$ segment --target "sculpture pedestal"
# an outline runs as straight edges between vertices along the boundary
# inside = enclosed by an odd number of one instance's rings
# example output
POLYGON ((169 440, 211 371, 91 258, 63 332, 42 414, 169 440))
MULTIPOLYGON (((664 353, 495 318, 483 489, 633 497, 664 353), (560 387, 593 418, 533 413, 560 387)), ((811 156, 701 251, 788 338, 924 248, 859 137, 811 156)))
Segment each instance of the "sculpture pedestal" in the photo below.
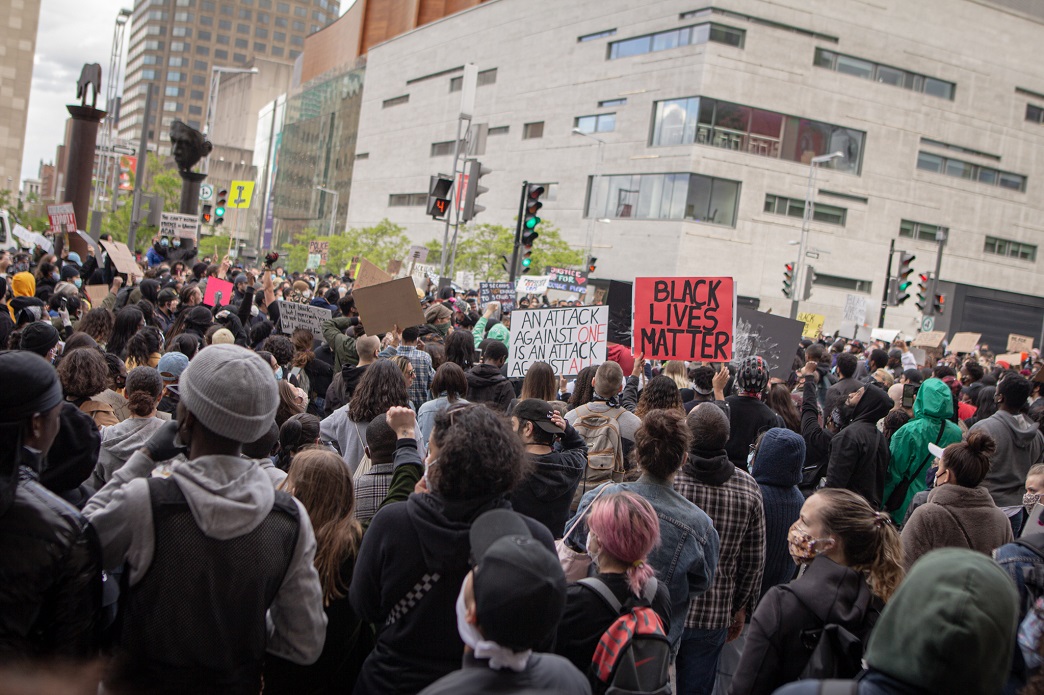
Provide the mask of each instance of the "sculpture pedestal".
MULTIPOLYGON (((65 186, 63 202, 72 202, 78 228, 87 229, 96 154, 97 137, 99 125, 106 115, 105 111, 86 106, 68 105, 67 109, 73 119, 68 146, 67 166, 64 175, 65 186)), ((83 260, 87 258, 87 244, 77 235, 72 235, 68 240, 70 250, 77 252, 83 260)), ((62 239, 56 237, 56 254, 60 254, 62 239)))

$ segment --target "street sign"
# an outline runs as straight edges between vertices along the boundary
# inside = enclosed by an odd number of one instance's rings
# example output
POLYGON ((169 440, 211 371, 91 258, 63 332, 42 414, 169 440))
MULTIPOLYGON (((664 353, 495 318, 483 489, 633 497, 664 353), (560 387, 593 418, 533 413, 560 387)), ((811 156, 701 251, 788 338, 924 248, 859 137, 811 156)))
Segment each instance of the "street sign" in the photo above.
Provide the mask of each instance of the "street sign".
POLYGON ((254 181, 232 181, 230 185, 230 193, 227 205, 228 208, 248 208, 250 207, 254 185, 254 181))
POLYGON ((933 316, 924 316, 921 321, 921 325, 920 330, 924 333, 928 333, 934 331, 935 321, 933 316))
POLYGON ((200 186, 199 199, 202 201, 208 201, 212 199, 214 194, 214 189, 212 185, 208 184, 203 184, 200 186))
POLYGON ((200 222, 197 216, 190 214, 182 214, 178 213, 162 212, 160 219, 160 234, 164 236, 172 236, 185 239, 197 239, 200 222))
POLYGON ((809 251, 804 255, 809 258, 815 259, 819 259, 819 253, 817 252, 809 251))

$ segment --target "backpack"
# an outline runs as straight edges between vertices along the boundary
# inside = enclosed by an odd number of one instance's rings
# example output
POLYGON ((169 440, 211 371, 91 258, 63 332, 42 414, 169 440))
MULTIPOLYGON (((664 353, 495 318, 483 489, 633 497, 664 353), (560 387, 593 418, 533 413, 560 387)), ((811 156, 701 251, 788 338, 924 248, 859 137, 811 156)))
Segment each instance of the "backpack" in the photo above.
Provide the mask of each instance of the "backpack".
POLYGON ((595 487, 605 482, 622 482, 625 470, 623 448, 623 442, 618 419, 625 411, 623 407, 612 408, 603 413, 593 413, 587 405, 578 410, 579 415, 573 423, 574 428, 586 442, 588 449, 587 460, 583 476, 583 484, 578 487, 570 508, 575 511, 588 486, 595 487))
POLYGON ((605 583, 594 577, 580 579, 579 584, 595 592, 618 616, 603 634, 594 653, 588 675, 595 693, 607 695, 627 695, 631 694, 666 695, 671 694, 670 675, 670 645, 660 617, 650 606, 659 585, 654 577, 647 581, 638 606, 631 599, 624 606, 605 583))
POLYGON ((801 633, 802 644, 811 652, 810 658, 801 674, 799 679, 843 679, 852 678, 860 672, 864 648, 863 641, 843 627, 830 622, 819 629, 807 630, 801 633))

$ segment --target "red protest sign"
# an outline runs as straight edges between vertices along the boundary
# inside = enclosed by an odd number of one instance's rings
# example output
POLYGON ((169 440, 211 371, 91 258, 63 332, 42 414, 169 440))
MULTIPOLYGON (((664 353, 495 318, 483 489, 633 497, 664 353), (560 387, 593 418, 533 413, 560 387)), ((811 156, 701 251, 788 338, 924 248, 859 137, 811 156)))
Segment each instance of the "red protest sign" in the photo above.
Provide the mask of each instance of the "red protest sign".
POLYGON ((668 359, 727 362, 732 360, 735 292, 733 279, 728 277, 666 277, 662 278, 635 278, 634 290, 632 353, 644 355, 646 359, 668 359))

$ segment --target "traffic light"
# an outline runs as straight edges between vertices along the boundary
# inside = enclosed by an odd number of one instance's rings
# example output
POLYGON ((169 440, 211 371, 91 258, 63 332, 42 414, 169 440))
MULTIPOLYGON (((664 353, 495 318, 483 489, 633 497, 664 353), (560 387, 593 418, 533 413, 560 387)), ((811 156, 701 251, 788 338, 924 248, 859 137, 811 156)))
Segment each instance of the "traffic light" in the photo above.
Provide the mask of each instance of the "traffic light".
POLYGON ((592 256, 588 259, 587 270, 589 274, 594 273, 596 269, 597 258, 592 256))
POLYGON ((204 204, 202 207, 201 222, 205 224, 210 224, 212 217, 212 206, 209 204, 204 204))
POLYGON ((806 301, 811 297, 812 287, 816 279, 816 275, 813 267, 809 265, 806 269, 805 273, 801 298, 802 301, 806 301))
POLYGON ((900 253, 899 269, 897 275, 898 285, 896 299, 896 305, 902 305, 910 296, 907 291, 912 284, 910 276, 913 272, 912 263, 916 257, 908 252, 902 251, 900 253))
POLYGON ((919 275, 919 281, 916 308, 923 313, 926 313, 928 306, 928 286, 931 278, 930 274, 922 274, 919 275))
POLYGON ((541 219, 538 215, 539 210, 544 206, 539 199, 544 193, 545 189, 542 185, 536 184, 531 184, 527 188, 524 206, 523 231, 523 238, 527 232, 532 233, 532 239, 537 238, 536 227, 540 224, 541 219))
POLYGON ((213 223, 215 227, 219 226, 223 224, 225 215, 228 195, 228 189, 222 189, 218 191, 217 196, 216 204, 214 208, 214 221, 213 223))
POLYGON ((944 313, 945 298, 945 294, 935 294, 934 298, 933 307, 933 314, 940 315, 944 313))
POLYGON ((477 198, 490 189, 480 185, 480 179, 493 170, 483 166, 476 160, 469 160, 466 165, 467 183, 464 193, 464 198, 461 213, 461 221, 466 222, 471 220, 479 213, 485 210, 485 207, 476 203, 477 198))
POLYGON ((450 190, 453 184, 453 178, 442 174, 430 176, 429 181, 429 194, 427 199, 426 212, 435 219, 443 219, 448 212, 450 203, 449 198, 450 190))
POLYGON ((792 298, 793 292, 793 277, 794 263, 788 263, 785 265, 785 269, 782 292, 784 296, 788 298, 792 298))
POLYGON ((522 273, 526 274, 530 272, 533 260, 531 247, 524 247, 522 257, 521 259, 522 273))

